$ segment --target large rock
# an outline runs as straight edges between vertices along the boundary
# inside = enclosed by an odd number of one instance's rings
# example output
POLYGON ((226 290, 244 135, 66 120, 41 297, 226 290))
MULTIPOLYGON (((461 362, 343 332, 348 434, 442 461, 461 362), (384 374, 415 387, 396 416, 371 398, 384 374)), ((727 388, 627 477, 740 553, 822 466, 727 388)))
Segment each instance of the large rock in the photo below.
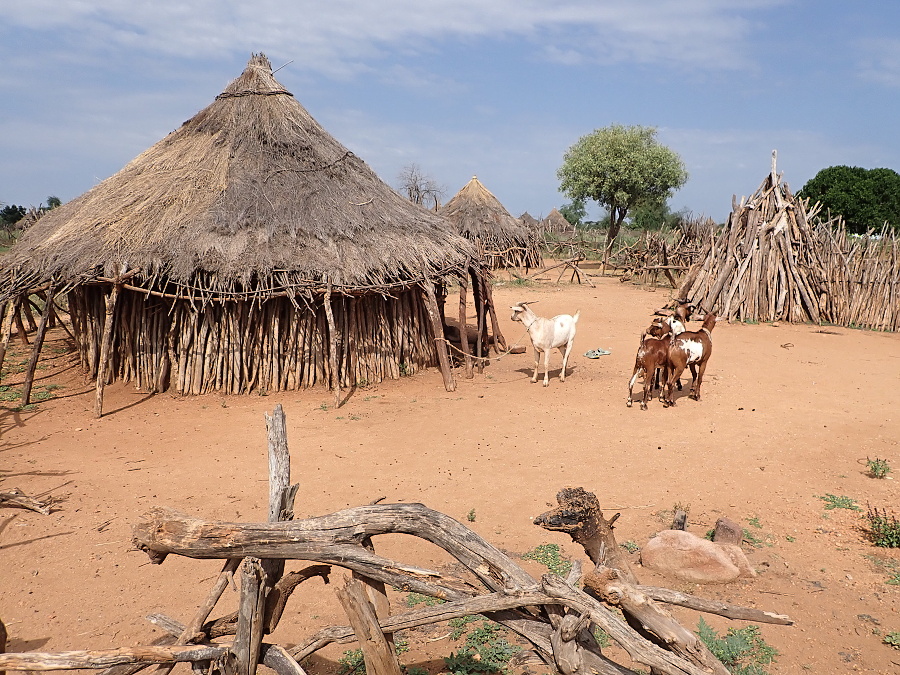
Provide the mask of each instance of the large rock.
POLYGON ((740 577, 751 577, 756 575, 741 549, 734 544, 718 544, 699 537, 689 532, 677 530, 664 530, 651 539, 641 550, 641 563, 644 567, 681 580, 696 583, 728 583, 740 577))

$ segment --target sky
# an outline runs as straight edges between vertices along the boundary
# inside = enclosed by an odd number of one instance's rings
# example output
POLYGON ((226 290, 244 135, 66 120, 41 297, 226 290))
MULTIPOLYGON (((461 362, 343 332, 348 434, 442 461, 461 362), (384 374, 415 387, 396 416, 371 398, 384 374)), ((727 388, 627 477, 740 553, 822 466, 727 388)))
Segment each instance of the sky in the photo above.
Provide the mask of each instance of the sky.
POLYGON ((829 0, 287 0, 150 0, 0 0, 0 203, 37 206, 52 195, 68 202, 114 173, 210 103, 240 73, 253 53, 267 54, 279 80, 330 134, 369 164, 386 183, 398 188, 400 171, 414 163, 446 190, 446 202, 474 175, 516 216, 527 211, 537 218, 566 203, 556 173, 567 149, 586 133, 614 124, 656 127, 658 140, 682 157, 690 178, 669 202, 670 208, 725 221, 733 198, 753 194, 769 171, 773 149, 786 182, 796 192, 821 169, 838 164, 900 170, 900 3, 868 0, 852 3, 829 0))

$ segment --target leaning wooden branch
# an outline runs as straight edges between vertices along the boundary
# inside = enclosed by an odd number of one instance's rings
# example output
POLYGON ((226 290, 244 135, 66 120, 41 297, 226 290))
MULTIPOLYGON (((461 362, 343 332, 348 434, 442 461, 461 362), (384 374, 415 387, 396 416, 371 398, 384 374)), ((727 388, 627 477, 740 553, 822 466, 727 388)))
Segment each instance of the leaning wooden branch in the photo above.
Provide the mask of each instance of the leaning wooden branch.
POLYGON ((29 497, 17 489, 6 492, 0 492, 0 506, 7 506, 24 508, 45 515, 50 515, 51 502, 42 502, 36 499, 29 497))
POLYGON ((122 664, 145 663, 169 663, 204 660, 222 660, 228 652, 230 646, 188 645, 176 645, 172 646, 148 646, 102 650, 82 651, 72 651, 53 653, 29 652, 4 654, 0 655, 0 670, 18 670, 41 671, 75 669, 100 669, 122 664))

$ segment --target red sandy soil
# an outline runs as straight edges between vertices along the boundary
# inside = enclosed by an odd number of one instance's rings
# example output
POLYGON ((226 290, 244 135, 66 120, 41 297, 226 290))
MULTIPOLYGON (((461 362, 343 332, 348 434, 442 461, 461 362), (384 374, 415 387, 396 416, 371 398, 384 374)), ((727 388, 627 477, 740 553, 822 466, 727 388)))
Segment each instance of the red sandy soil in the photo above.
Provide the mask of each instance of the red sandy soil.
MULTIPOLYGON (((617 540, 642 543, 669 523, 675 504, 689 507, 689 529, 702 537, 721 515, 738 521, 763 543, 744 547, 759 577, 726 585, 702 587, 657 577, 631 557, 640 581, 792 616, 795 626, 761 625, 762 636, 781 653, 769 673, 900 673, 900 652, 882 643, 883 634, 900 630, 900 586, 886 583, 900 576, 900 550, 875 548, 866 537, 860 512, 825 508, 824 495, 849 496, 862 505, 897 508, 898 482, 868 476, 866 458, 886 459, 900 477, 898 386, 900 382, 900 336, 835 327, 719 323, 713 334, 714 348, 699 403, 684 396, 669 410, 654 400, 647 411, 624 406, 639 336, 654 311, 670 301, 672 292, 639 287, 599 278, 596 287, 548 283, 525 287, 498 283, 495 295, 507 341, 530 344, 520 324, 509 321, 507 307, 518 300, 537 300, 536 313, 545 316, 582 310, 568 380, 559 383, 560 355, 554 354, 549 389, 530 382, 531 353, 505 356, 468 381, 457 370, 458 390, 446 393, 437 369, 354 391, 339 410, 326 389, 247 397, 148 395, 120 382, 107 388, 103 418, 93 418, 93 388, 85 384, 63 333, 54 330, 35 391, 62 385, 30 411, 0 408, 0 489, 54 497, 57 506, 50 516, 13 508, 0 508, 0 615, 10 631, 8 651, 96 649, 147 644, 161 633, 143 618, 159 611, 186 622, 206 595, 222 564, 171 556, 158 567, 131 546, 131 527, 152 506, 165 505, 205 519, 262 521, 267 511, 266 413, 280 403, 286 412, 294 482, 300 482, 296 516, 320 515, 384 498, 386 502, 420 502, 464 522, 492 543, 516 557, 543 543, 558 543, 568 558, 587 559, 566 536, 536 528, 531 518, 549 508, 561 486, 581 486, 597 494, 607 517, 618 511, 617 540), (612 353, 592 361, 582 354, 597 347, 612 353)), ((272 640, 290 646, 324 626, 347 623, 331 588, 313 578, 296 591, 272 640)), ((404 664, 445 672, 442 658, 458 647, 442 629, 412 633, 404 664)), ((450 562, 444 552, 397 535, 375 539, 379 554, 420 566, 437 568, 450 562)), ((305 664, 316 675, 336 672, 338 657, 353 644, 328 647, 305 664)), ((237 594, 228 589, 213 616, 235 610, 237 594)), ((744 624, 713 616, 706 620, 721 633, 744 624)), ((676 608, 675 615, 696 630, 699 614, 676 608)), ((28 354, 17 345, 6 365, 21 364, 28 354)), ((526 559, 521 564, 536 576, 547 570, 526 559)), ((12 374, 2 384, 21 385, 22 374, 12 374)), ((406 596, 391 592, 397 612, 406 596)))

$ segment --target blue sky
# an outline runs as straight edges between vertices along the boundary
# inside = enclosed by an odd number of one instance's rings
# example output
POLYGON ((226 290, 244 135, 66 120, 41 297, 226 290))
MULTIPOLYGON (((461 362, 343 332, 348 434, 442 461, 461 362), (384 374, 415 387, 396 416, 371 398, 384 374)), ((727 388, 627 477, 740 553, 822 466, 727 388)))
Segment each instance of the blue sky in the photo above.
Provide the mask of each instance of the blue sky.
POLYGON ((208 104, 241 72, 252 52, 264 52, 279 71, 276 76, 332 135, 362 158, 391 186, 403 168, 414 162, 446 189, 445 202, 475 174, 513 214, 544 215, 565 202, 555 176, 565 150, 583 135, 610 124, 655 126, 660 141, 682 156, 691 177, 669 205, 725 220, 733 197, 753 193, 769 170, 771 150, 776 149, 785 179, 795 191, 824 167, 839 164, 900 169, 900 2, 815 0, 542 0, 298 0, 208 0, 135 2, 131 0, 6 0, 0 4, 0 157, 0 202, 37 206, 51 194, 68 201, 112 174, 208 104))

